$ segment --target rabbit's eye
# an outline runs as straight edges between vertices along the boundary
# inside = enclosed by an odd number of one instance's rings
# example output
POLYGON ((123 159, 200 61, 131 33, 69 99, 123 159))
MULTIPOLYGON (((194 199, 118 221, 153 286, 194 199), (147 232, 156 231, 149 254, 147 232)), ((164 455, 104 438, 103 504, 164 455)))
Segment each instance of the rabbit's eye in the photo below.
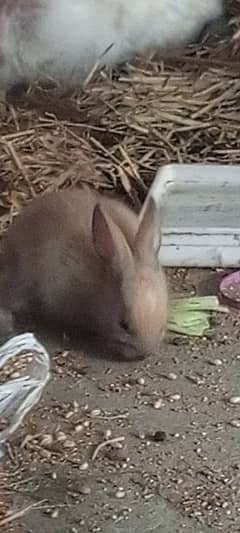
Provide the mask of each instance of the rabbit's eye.
POLYGON ((121 320, 120 325, 121 327, 124 331, 129 332, 129 325, 127 321, 125 320, 121 320))

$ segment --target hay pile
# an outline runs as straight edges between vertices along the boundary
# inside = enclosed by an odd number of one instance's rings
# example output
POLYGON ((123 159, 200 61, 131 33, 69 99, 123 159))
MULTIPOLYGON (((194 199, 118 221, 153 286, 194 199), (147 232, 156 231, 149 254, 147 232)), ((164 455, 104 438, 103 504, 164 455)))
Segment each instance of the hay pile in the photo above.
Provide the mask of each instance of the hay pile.
MULTIPOLYGON (((129 65, 127 73, 120 72, 117 76, 100 73, 97 79, 92 80, 77 96, 61 97, 51 91, 34 89, 17 105, 11 105, 7 113, 3 114, 0 129, 0 220, 2 230, 21 205, 31 197, 43 191, 64 187, 83 181, 93 183, 97 188, 116 189, 127 194, 133 202, 138 203, 142 201, 159 165, 171 162, 195 162, 240 163, 240 56, 239 20, 234 20, 235 36, 224 42, 188 48, 180 54, 172 55, 161 62, 154 60, 136 62, 134 66, 129 65)), ((229 3, 232 15, 240 15, 240 0, 234 0, 229 3)))

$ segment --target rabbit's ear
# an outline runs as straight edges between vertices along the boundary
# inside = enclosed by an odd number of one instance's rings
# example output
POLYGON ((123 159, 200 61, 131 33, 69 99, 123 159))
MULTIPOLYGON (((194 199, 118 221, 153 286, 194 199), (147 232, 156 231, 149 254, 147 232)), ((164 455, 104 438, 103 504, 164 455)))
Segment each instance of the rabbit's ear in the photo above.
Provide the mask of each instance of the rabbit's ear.
POLYGON ((155 202, 153 198, 150 197, 143 215, 142 220, 140 217, 140 224, 135 238, 134 253, 138 258, 142 262, 154 268, 158 268, 158 255, 161 244, 160 214, 155 202))
POLYGON ((114 224, 112 220, 109 220, 102 210, 101 206, 97 204, 94 209, 92 221, 92 234, 94 246, 97 253, 106 263, 106 264, 114 269, 115 273, 121 274, 123 275, 126 268, 133 264, 133 259, 131 251, 125 238, 120 229, 114 224))

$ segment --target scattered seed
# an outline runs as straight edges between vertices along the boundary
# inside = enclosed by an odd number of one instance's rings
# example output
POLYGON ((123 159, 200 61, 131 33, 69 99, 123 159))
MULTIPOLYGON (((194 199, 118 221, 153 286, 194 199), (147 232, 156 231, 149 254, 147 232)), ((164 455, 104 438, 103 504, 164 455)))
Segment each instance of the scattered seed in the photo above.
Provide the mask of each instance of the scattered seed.
POLYGON ((74 400, 73 402, 73 406, 74 412, 77 412, 79 410, 79 406, 78 402, 74 400))
POLYGON ((139 377, 137 380, 137 383, 140 385, 144 385, 145 383, 145 379, 143 377, 139 377))
POLYGON ((74 415, 74 411, 70 411, 66 413, 65 418, 65 419, 69 419, 74 415))
POLYGON ((110 429, 106 429, 108 430, 105 430, 104 434, 104 438, 106 439, 110 439, 112 435, 112 431, 110 429))
POLYGON ((234 396, 230 398, 229 401, 232 405, 239 405, 240 403, 240 396, 234 396))
POLYGON ((120 499, 125 497, 126 493, 125 492, 122 488, 119 488, 115 495, 116 497, 116 498, 120 499))
POLYGON ((172 402, 179 401, 181 399, 181 395, 177 393, 172 395, 169 397, 170 402, 171 401, 172 402))
POLYGON ((177 380, 178 377, 177 374, 176 374, 172 372, 170 372, 167 377, 168 377, 169 380, 177 380))
POLYGON ((236 428, 240 428, 240 419, 235 419, 237 420, 232 420, 230 423, 230 425, 236 428))
POLYGON ((56 510, 53 510, 50 516, 52 516, 50 517, 54 519, 58 518, 59 514, 59 510, 58 509, 54 509, 56 510))
POLYGON ((56 441, 58 442, 62 442, 66 441, 67 437, 65 433, 61 431, 60 431, 56 433, 56 441))
POLYGON ((89 467, 89 466, 88 462, 83 462, 85 463, 80 464, 79 469, 82 471, 86 471, 89 467))
POLYGON ((210 364, 214 366, 221 366, 223 364, 221 359, 216 358, 216 359, 209 361, 209 365, 210 364))
POLYGON ((163 400, 161 399, 159 399, 155 401, 153 405, 154 409, 158 409, 162 408, 164 404, 163 405, 163 400))
POLYGON ((75 443, 73 440, 68 439, 63 442, 63 447, 66 448, 71 449, 69 448, 74 448, 76 444, 75 443))
POLYGON ((76 425, 74 430, 76 433, 80 433, 84 431, 84 427, 83 424, 80 424, 76 425))
POLYGON ((39 453, 42 458, 47 459, 49 460, 51 457, 51 452, 44 448, 40 450, 39 453))
POLYGON ((53 480, 56 480, 57 478, 57 473, 55 472, 53 472, 51 476, 53 480))
POLYGON ((40 442, 40 446, 42 446, 48 448, 52 446, 53 442, 53 436, 50 434, 45 434, 40 442))
POLYGON ((93 418, 100 416, 101 412, 101 410, 96 408, 97 409, 93 409, 90 413, 90 416, 93 418))
POLYGON ((80 490, 81 494, 86 495, 90 495, 91 493, 91 489, 90 487, 85 485, 86 486, 83 486, 80 490))

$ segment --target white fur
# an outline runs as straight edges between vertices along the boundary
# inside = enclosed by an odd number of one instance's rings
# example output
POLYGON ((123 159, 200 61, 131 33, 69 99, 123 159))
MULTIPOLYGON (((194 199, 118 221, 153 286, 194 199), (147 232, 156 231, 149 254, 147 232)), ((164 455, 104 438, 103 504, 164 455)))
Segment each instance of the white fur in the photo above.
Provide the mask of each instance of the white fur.
POLYGON ((142 52, 149 47, 169 47, 179 45, 192 39, 208 22, 222 14, 223 0, 11 0, 12 8, 6 12, 9 0, 2 0, 0 10, 0 87, 6 87, 24 78, 30 81, 40 78, 51 78, 57 81, 72 84, 81 82, 89 73, 98 60, 102 66, 116 64, 142 52), (107 48, 112 45, 111 49, 101 58, 107 48))

